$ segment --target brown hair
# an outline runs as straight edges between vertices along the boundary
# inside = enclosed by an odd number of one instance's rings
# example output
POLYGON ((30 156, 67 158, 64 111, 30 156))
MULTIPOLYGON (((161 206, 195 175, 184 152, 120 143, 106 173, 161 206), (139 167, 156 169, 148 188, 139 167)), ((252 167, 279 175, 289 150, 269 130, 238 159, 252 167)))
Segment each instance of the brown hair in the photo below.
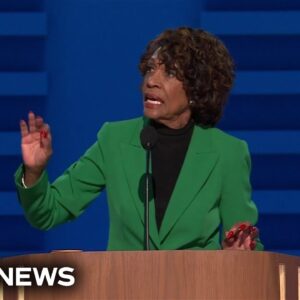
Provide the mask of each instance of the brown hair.
POLYGON ((204 126, 211 127, 215 125, 221 117, 230 90, 233 84, 234 72, 233 61, 228 51, 221 41, 211 34, 200 29, 194 29, 186 27, 180 27, 182 28, 166 30, 155 39, 148 44, 146 51, 141 58, 139 68, 143 76, 147 71, 149 59, 158 48, 158 58, 165 66, 167 70, 176 70, 176 75, 177 79, 183 82, 183 86, 191 105, 192 117, 196 123, 204 126))

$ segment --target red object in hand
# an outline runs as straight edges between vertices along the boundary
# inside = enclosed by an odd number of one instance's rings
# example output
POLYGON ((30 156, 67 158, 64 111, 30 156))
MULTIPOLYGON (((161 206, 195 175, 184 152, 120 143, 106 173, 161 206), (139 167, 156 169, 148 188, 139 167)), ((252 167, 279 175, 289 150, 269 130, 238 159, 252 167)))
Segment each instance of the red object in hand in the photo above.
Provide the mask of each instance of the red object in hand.
POLYGON ((40 133, 40 137, 43 138, 47 138, 48 136, 48 132, 44 131, 46 130, 41 130, 40 133))

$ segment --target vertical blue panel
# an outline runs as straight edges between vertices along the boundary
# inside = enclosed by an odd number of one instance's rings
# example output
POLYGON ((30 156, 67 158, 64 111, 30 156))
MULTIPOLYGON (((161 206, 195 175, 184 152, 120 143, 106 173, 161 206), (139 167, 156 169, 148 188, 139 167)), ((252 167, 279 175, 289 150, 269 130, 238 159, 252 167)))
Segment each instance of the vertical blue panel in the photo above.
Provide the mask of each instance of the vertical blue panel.
POLYGON ((0 122, 0 196, 1 202, 0 225, 4 229, 0 237, 0 255, 10 255, 41 251, 45 250, 44 233, 31 227, 25 219, 17 199, 14 182, 14 172, 21 162, 20 147, 19 120, 25 117, 34 104, 37 112, 42 113, 44 101, 48 92, 48 80, 44 63, 45 49, 44 44, 47 33, 47 19, 46 14, 43 10, 44 6, 44 0, 30 0, 26 1, 16 0, 1 0, 0 5, 0 122))

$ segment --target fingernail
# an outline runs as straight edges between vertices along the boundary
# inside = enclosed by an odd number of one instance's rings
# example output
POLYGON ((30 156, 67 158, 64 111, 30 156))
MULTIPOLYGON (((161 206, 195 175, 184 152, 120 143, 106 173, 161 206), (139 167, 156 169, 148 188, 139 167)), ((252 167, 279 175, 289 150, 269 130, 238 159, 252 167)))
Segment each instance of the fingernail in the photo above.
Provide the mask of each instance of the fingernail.
POLYGON ((249 231, 252 233, 258 230, 257 229, 255 226, 254 226, 249 226, 249 231))
POLYGON ((228 240, 232 238, 234 236, 234 232, 233 231, 229 231, 226 236, 226 237, 228 240))
POLYGON ((238 229, 242 231, 244 231, 246 229, 247 225, 245 224, 241 224, 238 229))
POLYGON ((45 138, 46 139, 48 135, 48 133, 46 131, 42 130, 41 129, 40 134, 41 138, 45 138))

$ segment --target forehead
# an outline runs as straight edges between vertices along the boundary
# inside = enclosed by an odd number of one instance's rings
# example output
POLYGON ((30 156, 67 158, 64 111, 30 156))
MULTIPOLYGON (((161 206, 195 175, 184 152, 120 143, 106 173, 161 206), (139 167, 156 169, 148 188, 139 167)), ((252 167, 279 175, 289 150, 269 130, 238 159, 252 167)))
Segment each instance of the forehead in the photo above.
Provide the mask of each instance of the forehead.
POLYGON ((166 62, 157 57, 155 57, 151 56, 147 62, 147 65, 157 68, 169 69, 173 69, 178 70, 179 67, 177 63, 176 62, 174 63, 169 64, 166 62))
POLYGON ((158 58, 156 58, 150 57, 147 63, 150 65, 161 66, 159 65, 164 65, 164 63, 158 58))

